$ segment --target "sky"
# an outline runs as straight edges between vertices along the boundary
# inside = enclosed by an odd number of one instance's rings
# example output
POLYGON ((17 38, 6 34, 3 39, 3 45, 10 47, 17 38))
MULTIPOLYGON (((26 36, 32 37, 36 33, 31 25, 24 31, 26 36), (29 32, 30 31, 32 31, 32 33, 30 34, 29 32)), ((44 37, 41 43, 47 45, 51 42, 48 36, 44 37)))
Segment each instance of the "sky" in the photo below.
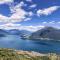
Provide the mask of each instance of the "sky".
POLYGON ((58 28, 60 28, 60 0, 0 0, 0 29, 18 29, 22 30, 35 31, 40 29, 44 27, 45 26, 52 26, 58 28))

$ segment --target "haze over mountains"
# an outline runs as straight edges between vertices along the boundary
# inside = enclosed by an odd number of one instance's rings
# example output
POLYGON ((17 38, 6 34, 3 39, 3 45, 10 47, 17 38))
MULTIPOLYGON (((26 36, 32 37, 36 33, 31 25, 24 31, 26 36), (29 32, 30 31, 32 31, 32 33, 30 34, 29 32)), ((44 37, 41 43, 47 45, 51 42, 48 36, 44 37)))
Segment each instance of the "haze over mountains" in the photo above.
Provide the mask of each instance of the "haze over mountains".
POLYGON ((60 29, 59 29, 52 27, 45 27, 35 32, 33 32, 25 30, 19 30, 15 29, 7 30, 0 29, 0 37, 3 37, 7 35, 18 35, 23 38, 27 37, 28 35, 28 39, 36 39, 34 40, 39 39, 39 40, 42 39, 50 39, 59 40, 60 38, 60 29))
POLYGON ((24 30, 12 29, 8 30, 0 29, 0 37, 5 37, 7 35, 17 35, 21 36, 26 35, 30 35, 32 33, 30 31, 24 30))

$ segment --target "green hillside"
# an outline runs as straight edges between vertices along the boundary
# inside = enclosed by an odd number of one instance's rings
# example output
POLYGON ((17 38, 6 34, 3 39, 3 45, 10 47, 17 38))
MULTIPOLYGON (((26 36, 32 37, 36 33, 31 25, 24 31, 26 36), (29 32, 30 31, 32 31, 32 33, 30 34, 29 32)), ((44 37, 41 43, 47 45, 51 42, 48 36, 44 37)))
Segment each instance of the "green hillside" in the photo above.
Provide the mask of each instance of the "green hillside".
POLYGON ((35 54, 31 54, 34 52, 30 52, 26 51, 27 52, 23 51, 19 51, 11 49, 7 49, 3 48, 5 49, 1 48, 0 51, 0 60, 60 60, 60 55, 52 54, 54 53, 47 54, 43 54, 39 55, 35 54))

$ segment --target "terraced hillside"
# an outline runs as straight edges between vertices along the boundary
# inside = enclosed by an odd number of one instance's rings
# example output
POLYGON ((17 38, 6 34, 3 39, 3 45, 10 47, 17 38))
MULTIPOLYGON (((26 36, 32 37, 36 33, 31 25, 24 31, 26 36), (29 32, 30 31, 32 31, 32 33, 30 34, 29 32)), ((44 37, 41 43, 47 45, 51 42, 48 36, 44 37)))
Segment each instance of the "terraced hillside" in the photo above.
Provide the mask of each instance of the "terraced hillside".
POLYGON ((5 49, 1 48, 0 51, 0 60, 60 60, 60 55, 55 54, 51 53, 47 54, 41 54, 36 52, 30 51, 32 52, 24 51, 19 50, 21 51, 19 51, 11 49, 7 49, 3 48, 5 49))

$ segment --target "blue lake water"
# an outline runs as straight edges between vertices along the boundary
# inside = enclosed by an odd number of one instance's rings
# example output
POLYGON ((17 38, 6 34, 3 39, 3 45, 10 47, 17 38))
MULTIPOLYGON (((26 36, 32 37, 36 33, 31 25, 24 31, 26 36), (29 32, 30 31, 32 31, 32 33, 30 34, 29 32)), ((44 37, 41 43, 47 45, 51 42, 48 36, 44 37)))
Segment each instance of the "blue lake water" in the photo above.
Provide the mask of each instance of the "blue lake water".
POLYGON ((46 53, 51 52, 53 52, 60 53, 60 41, 54 41, 40 40, 23 40, 19 38, 21 37, 14 35, 9 35, 5 37, 0 37, 0 48, 11 48, 21 50, 33 51, 46 53))

